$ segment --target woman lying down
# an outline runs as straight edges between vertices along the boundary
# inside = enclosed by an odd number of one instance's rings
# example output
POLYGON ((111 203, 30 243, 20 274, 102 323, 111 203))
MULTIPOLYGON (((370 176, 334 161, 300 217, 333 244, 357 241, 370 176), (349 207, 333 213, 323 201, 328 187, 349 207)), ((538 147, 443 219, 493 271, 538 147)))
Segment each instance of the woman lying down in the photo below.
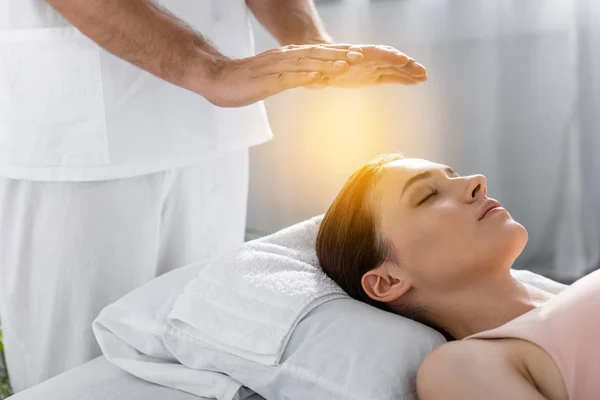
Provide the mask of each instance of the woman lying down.
POLYGON ((317 255, 324 271, 354 298, 427 324, 458 340, 443 345, 430 354, 420 367, 417 378, 417 389, 420 400, 488 399, 509 400, 600 400, 600 271, 590 274, 556 296, 522 283, 511 277, 510 268, 525 246, 529 234, 498 202, 488 197, 485 176, 460 176, 446 166, 419 159, 406 159, 396 153, 379 157, 353 174, 324 216, 317 238, 317 255))

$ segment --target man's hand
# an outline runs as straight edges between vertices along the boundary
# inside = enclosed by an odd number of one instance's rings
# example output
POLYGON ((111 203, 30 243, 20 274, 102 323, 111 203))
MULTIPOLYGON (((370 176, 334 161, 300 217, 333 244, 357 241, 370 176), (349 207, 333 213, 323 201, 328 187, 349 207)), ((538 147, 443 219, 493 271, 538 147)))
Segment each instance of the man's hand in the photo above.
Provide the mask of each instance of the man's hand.
MULTIPOLYGON (((361 63, 352 66, 345 73, 332 76, 323 75, 319 80, 306 86, 310 88, 338 87, 347 88, 362 87, 385 83, 413 85, 424 81, 428 78, 424 67, 397 50, 388 46, 380 46, 366 45, 356 47, 356 51, 362 51, 364 58, 361 63)), ((303 45, 312 44, 321 44, 335 48, 330 37, 326 32, 316 10, 313 0, 245 0, 248 6, 258 20, 282 45, 289 44, 303 45)), ((336 45, 347 49, 349 45, 336 45)))
POLYGON ((238 107, 247 105, 264 99, 287 89, 309 85, 320 81, 323 76, 329 79, 346 72, 355 64, 359 64, 363 56, 359 51, 351 49, 349 45, 333 46, 309 45, 305 46, 288 46, 267 51, 252 57, 238 59, 216 58, 212 76, 206 79, 201 86, 201 94, 213 104, 223 107, 238 107))
POLYGON ((316 82, 306 87, 313 89, 318 89, 326 87, 351 88, 364 87, 381 84, 397 84, 412 85, 421 83, 427 80, 427 73, 425 68, 410 57, 391 47, 387 46, 359 45, 351 47, 363 53, 363 59, 360 64, 354 66, 344 73, 334 76, 323 76, 316 82))
POLYGON ((417 84, 427 79, 424 67, 396 49, 386 46, 355 46, 344 44, 336 45, 320 45, 286 46, 282 48, 267 51, 256 56, 238 60, 232 60, 223 58, 215 60, 212 76, 203 82, 200 93, 212 103, 222 107, 241 107, 262 100, 287 89, 298 87, 321 88, 330 86, 352 88, 384 83, 417 84))

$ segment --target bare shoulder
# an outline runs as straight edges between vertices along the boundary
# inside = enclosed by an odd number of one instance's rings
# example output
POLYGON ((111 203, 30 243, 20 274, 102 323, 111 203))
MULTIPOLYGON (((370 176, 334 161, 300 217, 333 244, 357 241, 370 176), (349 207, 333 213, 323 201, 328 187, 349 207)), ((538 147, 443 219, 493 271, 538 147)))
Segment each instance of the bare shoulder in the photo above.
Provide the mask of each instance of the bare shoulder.
POLYGON ((484 365, 489 366, 495 365, 508 367, 512 364, 503 347, 496 344, 496 342, 487 340, 461 340, 447 343, 437 348, 426 357, 420 367, 417 380, 423 382, 433 378, 438 379, 442 376, 453 376, 457 377, 469 372, 470 369, 474 369, 484 365))
POLYGON ((491 400, 496 399, 517 398, 523 400, 543 400, 548 399, 539 391, 525 369, 521 367, 520 360, 516 358, 509 344, 502 340, 464 340, 444 344, 432 352, 423 362, 418 372, 417 379, 417 389, 420 400, 457 399, 465 400, 486 398, 491 400))

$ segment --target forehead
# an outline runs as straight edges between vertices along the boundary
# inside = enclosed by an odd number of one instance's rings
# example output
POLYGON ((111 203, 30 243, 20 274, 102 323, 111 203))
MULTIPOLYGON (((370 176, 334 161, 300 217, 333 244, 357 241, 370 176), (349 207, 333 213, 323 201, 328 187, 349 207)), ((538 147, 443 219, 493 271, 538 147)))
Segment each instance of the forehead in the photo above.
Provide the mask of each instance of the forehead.
POLYGON ((385 184, 402 185, 413 176, 425 171, 432 170, 442 170, 447 166, 426 160, 417 158, 406 158, 404 159, 395 161, 384 165, 380 172, 379 183, 385 184))
POLYGON ((401 192, 407 180, 416 175, 422 172, 430 170, 441 169, 445 166, 422 159, 412 158, 406 158, 384 164, 378 174, 375 185, 372 189, 370 203, 375 206, 379 217, 380 229, 387 233, 401 225, 395 224, 398 214, 403 214, 402 207, 398 207, 401 192))
POLYGON ((408 179, 422 172, 432 170, 442 170, 447 167, 441 164, 435 163, 427 160, 415 158, 407 158, 385 164, 379 172, 379 176, 373 191, 380 204, 384 206, 390 203, 396 204, 404 186, 408 179))

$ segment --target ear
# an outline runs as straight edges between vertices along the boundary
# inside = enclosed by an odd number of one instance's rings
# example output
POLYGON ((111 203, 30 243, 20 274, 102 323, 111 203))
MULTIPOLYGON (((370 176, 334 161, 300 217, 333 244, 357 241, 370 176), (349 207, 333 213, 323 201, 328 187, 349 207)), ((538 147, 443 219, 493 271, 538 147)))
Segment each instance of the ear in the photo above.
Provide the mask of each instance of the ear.
POLYGON ((363 275, 361 282, 363 289, 371 299, 381 302, 387 303, 395 300, 407 293, 412 286, 410 278, 394 264, 387 262, 374 269, 369 271, 363 275))

